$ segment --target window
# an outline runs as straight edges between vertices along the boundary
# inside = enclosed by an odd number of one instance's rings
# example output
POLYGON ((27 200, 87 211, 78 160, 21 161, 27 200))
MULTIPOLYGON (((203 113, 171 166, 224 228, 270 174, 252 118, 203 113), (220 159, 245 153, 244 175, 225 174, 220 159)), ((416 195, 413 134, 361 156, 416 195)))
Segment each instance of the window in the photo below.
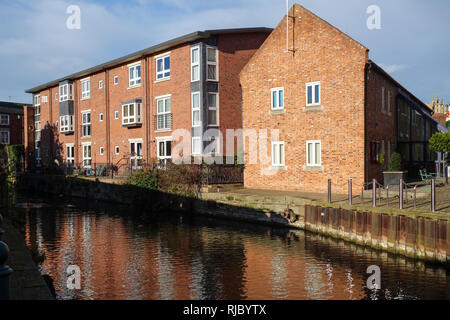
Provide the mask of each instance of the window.
POLYGON ((137 86, 137 85, 141 84, 141 68, 140 64, 134 64, 136 65, 129 66, 129 87, 137 86))
POLYGON ((126 125, 125 126, 129 125, 140 124, 141 122, 141 114, 142 104, 139 102, 136 102, 132 103, 122 104, 122 125, 126 125))
POLYGON ((142 140, 140 141, 130 141, 130 157, 131 167, 135 169, 141 168, 142 164, 142 140))
POLYGON ((192 126, 195 127, 199 126, 201 125, 200 112, 200 107, 201 103, 200 100, 201 100, 199 91, 194 93, 192 93, 192 126))
POLYGON ((217 48, 207 47, 207 80, 217 81, 218 79, 218 75, 217 64, 218 60, 217 55, 217 48))
POLYGON ((321 141, 315 140, 317 141, 307 141, 306 145, 307 151, 307 166, 321 166, 321 141))
POLYGON ((82 100, 90 98, 90 80, 88 79, 81 81, 82 91, 82 100))
POLYGON ((58 93, 55 93, 55 99, 57 102, 58 98, 58 93))
POLYGON ((69 164, 74 165, 75 160, 74 155, 74 145, 66 145, 66 162, 69 164))
POLYGON ((284 166, 285 164, 285 147, 284 142, 272 142, 272 166, 284 166))
POLYGON ((165 97, 157 99, 157 130, 170 130, 171 128, 172 121, 171 108, 171 98, 169 97, 165 97))
POLYGON ((391 92, 389 89, 388 93, 388 97, 387 110, 388 114, 392 113, 391 112, 391 92))
POLYGON ((60 132, 63 133, 73 132, 73 123, 74 125, 73 116, 71 115, 60 116, 60 132))
POLYGON ((191 80, 192 82, 201 80, 200 79, 200 47, 193 47, 195 48, 191 48, 191 80))
POLYGON ((170 55, 166 55, 164 56, 156 59, 156 79, 159 80, 166 79, 170 78, 170 55))
POLYGON ((201 155, 202 150, 201 143, 201 138, 199 137, 193 137, 192 140, 192 155, 201 155))
POLYGON ((83 153, 83 166, 86 167, 90 167, 92 163, 91 152, 91 145, 90 143, 88 144, 84 144, 82 145, 83 153))
POLYGON ((117 85, 119 80, 118 77, 119 76, 114 76, 114 85, 117 85))
POLYGON ((102 89, 103 87, 103 80, 100 80, 99 83, 99 89, 102 89))
POLYGON ((282 88, 275 88, 271 89, 271 106, 272 110, 276 110, 283 109, 284 107, 284 88, 280 87, 282 88))
POLYGON ((385 111, 385 89, 386 88, 382 87, 382 104, 381 109, 384 114, 385 111))
POLYGON ((99 152, 100 155, 104 155, 104 147, 100 147, 99 152))
POLYGON ((35 115, 40 115, 40 95, 36 95, 35 94, 34 99, 35 115))
POLYGON ((4 129, 0 129, 0 144, 5 145, 9 145, 10 141, 10 134, 9 130, 4 129))
POLYGON ((60 102, 63 102, 69 100, 73 100, 73 84, 69 84, 65 83, 67 84, 60 85, 59 90, 60 88, 59 94, 60 98, 60 102))
POLYGON ((119 147, 120 146, 115 146, 115 154, 118 155, 119 155, 119 150, 120 152, 119 147))
POLYGON ((82 137, 87 137, 91 136, 91 115, 90 111, 86 112, 82 112, 82 137))
POLYGON ((102 112, 101 114, 100 112, 99 117, 99 122, 103 122, 104 117, 102 112))
POLYGON ((217 126, 219 125, 218 116, 219 116, 218 109, 218 93, 208 93, 208 125, 213 126, 217 126))
POLYGON ((44 103, 48 103, 48 96, 42 96, 42 102, 44 103))
POLYGON ((306 86, 306 105, 309 106, 321 105, 321 100, 320 91, 321 83, 319 82, 315 82, 311 83, 307 83, 306 86))
POLYGON ((10 116, 7 114, 1 114, 0 117, 0 125, 9 125, 10 123, 10 116))
POLYGON ((162 140, 158 140, 158 144, 157 153, 158 159, 162 160, 171 158, 172 141, 169 139, 160 139, 162 140))

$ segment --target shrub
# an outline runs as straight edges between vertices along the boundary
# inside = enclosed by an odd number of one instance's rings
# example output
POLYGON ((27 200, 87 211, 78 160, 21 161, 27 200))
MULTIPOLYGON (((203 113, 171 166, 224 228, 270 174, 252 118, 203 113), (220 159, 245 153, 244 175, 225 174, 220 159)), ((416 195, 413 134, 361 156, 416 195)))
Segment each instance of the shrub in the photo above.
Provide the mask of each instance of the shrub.
POLYGON ((388 167, 388 171, 395 172, 401 171, 402 169, 402 163, 401 156, 399 153, 395 152, 396 153, 393 153, 390 159, 389 165, 388 167))
POLYGON ((446 133, 438 132, 440 133, 436 133, 430 138, 429 143, 430 150, 437 152, 450 152, 450 132, 446 133))
POLYGON ((149 171, 140 171, 135 173, 128 178, 128 184, 139 187, 151 190, 157 190, 159 189, 159 185, 158 181, 157 172, 156 170, 151 170, 149 171))

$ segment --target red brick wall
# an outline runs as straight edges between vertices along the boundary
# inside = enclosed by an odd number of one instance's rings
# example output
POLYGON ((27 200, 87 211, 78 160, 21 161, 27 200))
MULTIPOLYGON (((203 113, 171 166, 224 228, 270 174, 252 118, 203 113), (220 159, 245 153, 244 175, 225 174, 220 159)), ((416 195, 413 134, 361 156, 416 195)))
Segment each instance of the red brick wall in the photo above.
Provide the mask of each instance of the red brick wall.
POLYGON ((374 178, 381 183, 383 182, 383 172, 388 168, 389 158, 389 143, 390 145, 390 155, 396 151, 396 137, 395 126, 397 113, 396 110, 396 98, 398 91, 398 87, 387 77, 376 70, 369 68, 367 72, 367 97, 366 120, 367 118, 366 128, 367 134, 365 159, 367 166, 366 182, 370 182, 374 178), (383 140, 384 142, 384 164, 374 161, 371 148, 371 144, 377 142, 379 146, 379 153, 383 153, 382 151, 383 140), (382 94, 382 88, 385 87, 385 108, 383 111, 382 94), (390 112, 389 110, 389 91, 390 93, 390 112))
MULTIPOLYGON (((368 60, 367 49, 299 5, 294 5, 289 14, 302 18, 296 20, 295 29, 290 25, 290 46, 296 48, 296 54, 286 53, 286 18, 284 18, 241 73, 241 79, 243 98, 244 129, 280 129, 280 141, 285 141, 285 169, 269 176, 261 174, 262 170, 267 170, 272 164, 248 164, 249 152, 247 144, 246 152, 245 187, 252 188, 310 191, 317 192, 326 192, 328 178, 332 178, 336 192, 346 192, 348 178, 353 177, 355 192, 364 181, 364 69, 368 60), (313 172, 306 170, 306 140, 322 140, 322 172, 313 172), (321 103, 324 109, 320 111, 305 111, 306 101, 306 82, 321 81, 321 103), (285 112, 278 114, 271 114, 271 90, 275 87, 284 87, 285 112)), ((270 141, 268 145, 270 157, 270 141)))

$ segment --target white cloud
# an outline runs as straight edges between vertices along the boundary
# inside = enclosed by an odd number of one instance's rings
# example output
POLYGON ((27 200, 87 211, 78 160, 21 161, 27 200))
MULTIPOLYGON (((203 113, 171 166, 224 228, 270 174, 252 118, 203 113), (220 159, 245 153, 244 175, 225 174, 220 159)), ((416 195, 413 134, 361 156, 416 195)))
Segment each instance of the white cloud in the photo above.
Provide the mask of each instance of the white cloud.
POLYGON ((382 68, 387 72, 390 74, 391 74, 407 69, 408 67, 407 65, 395 64, 380 64, 381 68, 382 68))

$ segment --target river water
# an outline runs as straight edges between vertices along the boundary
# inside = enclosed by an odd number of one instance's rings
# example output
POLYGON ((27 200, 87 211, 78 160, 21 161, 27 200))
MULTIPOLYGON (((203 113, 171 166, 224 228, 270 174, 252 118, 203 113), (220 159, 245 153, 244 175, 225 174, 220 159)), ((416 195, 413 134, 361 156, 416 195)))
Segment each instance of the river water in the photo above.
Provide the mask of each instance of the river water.
POLYGON ((450 299, 450 272, 445 269, 310 233, 207 218, 194 218, 168 213, 152 219, 146 217, 145 213, 130 215, 126 207, 115 206, 94 202, 55 202, 35 199, 25 201, 17 206, 25 208, 25 237, 27 245, 46 255, 40 270, 53 278, 58 299, 272 299, 450 299), (372 265, 380 266, 381 274, 381 290, 367 290, 367 268, 372 265), (81 289, 69 289, 67 284, 69 277, 67 270, 70 265, 78 265, 81 276, 81 289))

